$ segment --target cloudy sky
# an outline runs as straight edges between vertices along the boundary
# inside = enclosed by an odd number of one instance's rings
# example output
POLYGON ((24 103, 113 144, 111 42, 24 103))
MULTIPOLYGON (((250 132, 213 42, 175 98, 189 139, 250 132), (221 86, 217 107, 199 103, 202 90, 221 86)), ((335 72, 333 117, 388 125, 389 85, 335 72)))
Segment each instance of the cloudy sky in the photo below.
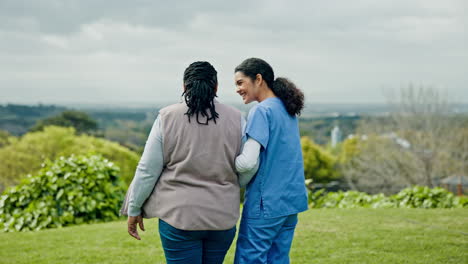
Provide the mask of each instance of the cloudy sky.
POLYGON ((212 63, 218 71, 220 100, 228 102, 240 102, 233 81, 233 69, 246 57, 261 57, 272 65, 277 76, 289 77, 305 92, 307 103, 344 102, 356 103, 385 102, 384 90, 401 88, 411 83, 445 89, 449 95, 468 103, 468 0, 393 0, 261 1, 206 1, 40 0, 0 0, 0 103, 121 103, 178 101, 181 95, 183 70, 194 60, 206 60, 212 63))

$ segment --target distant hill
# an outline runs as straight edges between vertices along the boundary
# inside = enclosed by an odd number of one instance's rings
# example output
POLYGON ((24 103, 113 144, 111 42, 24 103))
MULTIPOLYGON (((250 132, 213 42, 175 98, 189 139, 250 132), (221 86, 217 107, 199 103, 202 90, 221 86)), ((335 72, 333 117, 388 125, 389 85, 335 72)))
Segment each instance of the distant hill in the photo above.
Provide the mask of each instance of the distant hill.
POLYGON ((25 133, 35 124, 37 120, 45 118, 51 116, 55 115, 67 109, 63 106, 49 105, 42 105, 42 104, 30 106, 29 105, 9 104, 5 105, 0 105, 0 129, 7 131, 16 136, 21 135, 25 133))
MULTIPOLYGON (((51 116, 56 115, 62 111, 71 109, 85 112, 98 122, 98 126, 106 138, 120 143, 134 150, 141 151, 153 123, 160 108, 170 104, 149 104, 116 104, 112 105, 106 104, 97 105, 83 104, 67 104, 67 107, 58 105, 24 105, 14 104, 0 105, 0 130, 5 130, 16 136, 22 135, 39 120, 51 116)), ((386 116, 392 109, 384 104, 342 104, 308 103, 305 107, 300 117, 300 123, 301 135, 309 136, 321 145, 329 143, 331 131, 335 125, 339 125, 344 138, 355 131, 358 121, 367 116, 386 116)), ((250 110, 256 103, 246 105, 241 103, 227 103, 237 108, 246 116, 250 110)), ((468 113, 468 104, 458 104, 453 106, 454 111, 460 113, 468 113)))

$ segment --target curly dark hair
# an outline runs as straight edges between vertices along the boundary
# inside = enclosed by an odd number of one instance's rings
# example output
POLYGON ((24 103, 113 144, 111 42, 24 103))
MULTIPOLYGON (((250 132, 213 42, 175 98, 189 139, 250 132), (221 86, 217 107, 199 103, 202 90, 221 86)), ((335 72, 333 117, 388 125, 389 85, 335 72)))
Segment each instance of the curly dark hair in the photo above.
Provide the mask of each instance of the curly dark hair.
POLYGON ((261 74, 267 85, 273 92, 277 97, 281 99, 288 113, 292 116, 300 114, 304 106, 304 95, 302 91, 296 87, 296 85, 286 78, 279 77, 275 79, 273 70, 271 66, 265 61, 261 59, 257 58, 248 58, 235 68, 235 72, 241 72, 252 80, 256 79, 257 74, 261 74))
POLYGON ((197 61, 189 65, 185 70, 183 79, 185 87, 185 90, 182 94, 188 107, 186 114, 190 123, 191 116, 196 115, 196 120, 199 124, 208 125, 208 121, 213 120, 216 124, 216 120, 219 116, 215 109, 214 98, 217 97, 215 89, 217 85, 217 72, 211 64, 205 61, 197 61), (200 113, 202 117, 206 117, 206 121, 202 124, 199 120, 200 113), (210 114, 206 111, 209 110, 210 114))

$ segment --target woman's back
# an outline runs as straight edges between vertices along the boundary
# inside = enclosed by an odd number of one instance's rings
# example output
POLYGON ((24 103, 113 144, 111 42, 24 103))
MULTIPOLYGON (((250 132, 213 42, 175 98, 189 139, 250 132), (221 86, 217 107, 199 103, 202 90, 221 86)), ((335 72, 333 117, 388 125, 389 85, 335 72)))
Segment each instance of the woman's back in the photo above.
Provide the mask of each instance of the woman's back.
POLYGON ((298 121, 296 117, 289 115, 280 99, 276 97, 272 97, 265 100, 254 107, 249 115, 249 119, 246 131, 247 136, 253 138, 261 144, 262 148, 260 155, 261 163, 256 177, 252 180, 247 189, 245 206, 244 215, 248 217, 259 217, 262 212, 264 217, 276 217, 296 213, 307 209, 307 194, 304 183, 304 175, 302 154, 299 135, 298 121), (255 208, 259 204, 264 208, 255 208))
POLYGON ((210 122, 206 125, 193 121, 189 122, 185 114, 188 106, 184 103, 172 105, 160 110, 161 127, 163 143, 164 169, 154 191, 143 208, 144 212, 151 217, 157 217, 177 228, 185 230, 221 230, 231 228, 237 222, 239 215, 239 186, 234 164, 235 158, 240 153, 241 141, 241 115, 239 111, 229 106, 220 103, 215 100, 215 106, 218 117, 215 122, 210 122))
POLYGON ((222 263, 236 233, 236 225, 239 215, 239 184, 235 168, 235 158, 240 152, 242 136, 241 126, 242 118, 238 110, 220 103, 215 99, 218 88, 217 71, 208 61, 198 61, 190 64, 184 71, 182 96, 185 102, 166 107, 160 110, 151 130, 134 177, 121 210, 122 214, 128 212, 128 231, 131 236, 140 239, 137 230, 137 223, 143 231, 143 218, 159 218, 159 232, 167 263, 222 263))

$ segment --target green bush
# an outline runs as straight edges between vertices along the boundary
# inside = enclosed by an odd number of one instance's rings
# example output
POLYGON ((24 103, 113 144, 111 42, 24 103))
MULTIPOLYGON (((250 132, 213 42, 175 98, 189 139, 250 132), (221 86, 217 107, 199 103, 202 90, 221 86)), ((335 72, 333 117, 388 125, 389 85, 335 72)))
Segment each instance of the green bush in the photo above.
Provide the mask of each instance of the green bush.
POLYGON ((463 196, 459 196, 459 202, 462 207, 468 207, 468 196, 464 195, 463 196))
POLYGON ((329 182, 335 180, 339 178, 338 170, 335 167, 337 161, 335 157, 330 153, 315 143, 307 137, 302 137, 301 142, 303 155, 305 176, 306 179, 311 179, 317 183, 329 182))
POLYGON ((404 189, 397 194, 392 196, 392 198, 399 207, 408 208, 446 208, 459 207, 460 203, 460 199, 452 194, 452 193, 442 188, 438 187, 431 189, 425 186, 415 186, 413 187, 404 189))
POLYGON ((121 202, 124 198, 125 187, 119 176, 119 168, 111 162, 98 155, 77 156, 73 155, 67 158, 61 157, 54 162, 46 162, 41 170, 34 176, 29 176, 21 181, 19 185, 7 189, 0 199, 0 230, 7 231, 20 231, 39 230, 45 228, 59 227, 77 224, 111 221, 117 219, 121 202))
POLYGON ((118 144, 107 140, 86 135, 76 135, 75 129, 71 127, 68 128, 53 126, 44 127, 44 131, 32 132, 26 134, 20 138, 12 138, 13 141, 8 145, 0 149, 0 193, 7 187, 16 185, 28 174, 35 174, 41 167, 41 163, 45 160, 54 160, 61 156, 66 156, 93 153, 101 155, 114 162, 120 167, 120 175, 128 186, 133 178, 139 159, 137 154, 118 144))
POLYGON ((0 148, 6 146, 11 142, 10 138, 12 138, 12 136, 8 131, 0 130, 0 148))
POLYGON ((311 207, 320 208, 395 208, 396 206, 391 199, 383 194, 374 195, 370 195, 362 192, 353 191, 341 192, 343 191, 325 193, 323 189, 310 195, 311 198, 310 203, 311 207))
POLYGON ((341 192, 343 191, 325 193, 323 189, 315 192, 311 192, 309 196, 309 202, 311 207, 318 208, 457 208, 468 207, 467 200, 454 196, 451 192, 439 187, 431 189, 427 187, 418 186, 407 188, 392 196, 386 196, 383 194, 370 195, 363 192, 353 191, 341 192))

